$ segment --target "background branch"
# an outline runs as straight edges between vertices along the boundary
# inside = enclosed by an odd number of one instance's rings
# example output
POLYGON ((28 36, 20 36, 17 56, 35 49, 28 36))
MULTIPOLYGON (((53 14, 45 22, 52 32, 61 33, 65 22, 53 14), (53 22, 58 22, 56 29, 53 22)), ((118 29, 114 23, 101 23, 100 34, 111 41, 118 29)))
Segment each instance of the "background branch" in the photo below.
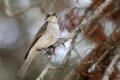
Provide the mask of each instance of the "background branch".
POLYGON ((117 49, 118 51, 116 52, 119 52, 114 54, 116 54, 108 67, 105 72, 102 79, 100 80, 109 80, 110 79, 110 75, 114 72, 116 63, 117 63, 119 58, 120 58, 120 52, 119 54, 120 50, 120 46, 119 45, 117 49))

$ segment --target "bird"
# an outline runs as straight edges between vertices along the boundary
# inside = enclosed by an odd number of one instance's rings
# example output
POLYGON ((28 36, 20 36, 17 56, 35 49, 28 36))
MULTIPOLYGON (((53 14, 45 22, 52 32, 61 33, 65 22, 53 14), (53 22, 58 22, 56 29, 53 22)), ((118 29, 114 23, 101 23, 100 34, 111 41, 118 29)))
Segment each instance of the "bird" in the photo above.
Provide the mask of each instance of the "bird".
POLYGON ((25 60, 23 64, 18 73, 18 77, 22 79, 23 79, 32 61, 40 52, 38 51, 49 47, 55 43, 58 37, 59 33, 59 27, 58 25, 56 13, 51 13, 53 14, 48 14, 45 19, 45 22, 42 26, 38 31, 33 40, 31 45, 30 46, 24 58, 25 60))

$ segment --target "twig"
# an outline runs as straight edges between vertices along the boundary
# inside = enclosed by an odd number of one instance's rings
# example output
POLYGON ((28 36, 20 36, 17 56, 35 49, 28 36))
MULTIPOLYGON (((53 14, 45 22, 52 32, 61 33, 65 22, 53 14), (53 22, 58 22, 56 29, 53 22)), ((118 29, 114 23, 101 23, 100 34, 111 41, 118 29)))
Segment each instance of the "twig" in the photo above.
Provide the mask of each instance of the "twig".
MULTIPOLYGON (((104 10, 104 8, 105 10, 107 6, 111 4, 114 0, 104 0, 106 1, 102 4, 96 9, 91 17, 89 17, 87 23, 88 21, 88 24, 92 23, 93 21, 94 20, 100 16, 100 14, 102 14, 104 10)), ((88 27, 88 26, 87 25, 87 27, 88 27)))
MULTIPOLYGON (((91 15, 88 19, 88 22, 86 23, 90 22, 88 23, 92 23, 92 21, 96 19, 98 16, 99 15, 103 12, 104 8, 105 8, 111 3, 112 3, 113 0, 106 0, 94 13, 92 17, 91 15), (95 13, 98 12, 97 14, 95 13), (102 8, 102 9, 101 10, 101 8, 102 8)), ((61 40, 57 42, 53 45, 55 48, 64 43, 70 39, 74 38, 75 36, 81 32, 81 30, 80 26, 77 26, 77 27, 72 33, 68 35, 64 38, 61 40)), ((87 27, 89 24, 86 24, 87 27)), ((82 27, 82 26, 81 25, 81 27, 82 27)), ((66 59, 66 58, 65 57, 65 59, 66 59)), ((58 69, 58 68, 57 67, 57 69, 58 69)))
POLYGON ((45 68, 40 75, 36 80, 43 80, 45 75, 46 75, 48 71, 50 66, 52 65, 50 64, 48 64, 48 66, 47 64, 45 68))
POLYGON ((72 69, 74 70, 71 70, 71 72, 69 72, 67 76, 66 76, 64 80, 75 80, 76 76, 77 78, 76 69, 72 69))
MULTIPOLYGON (((93 15, 88 18, 87 23, 84 24, 86 24, 86 28, 88 28, 89 24, 93 22, 94 20, 98 18, 101 13, 103 13, 103 11, 108 5, 112 3, 113 0, 107 0, 101 5, 100 6, 96 11, 95 11, 93 15)), ((68 35, 60 41, 55 43, 54 46, 55 47, 57 47, 63 43, 69 40, 70 39, 71 39, 77 34, 80 32, 81 32, 81 28, 79 28, 84 26, 80 26, 80 23, 72 33, 68 35)))
POLYGON ((70 48, 68 52, 64 58, 61 64, 57 67, 50 67, 49 70, 56 70, 63 69, 65 66, 69 58, 69 57, 71 54, 74 47, 75 40, 77 37, 77 33, 76 35, 72 40, 72 42, 70 48))
MULTIPOLYGON (((88 70, 88 73, 93 72, 101 61, 106 57, 108 53, 114 49, 115 47, 119 45, 119 42, 117 43, 116 44, 112 46, 104 52, 104 54, 100 57, 96 63, 91 66, 88 70)), ((110 40, 114 41, 114 38, 110 37, 109 37, 107 42, 106 40, 104 43, 105 45, 108 41, 109 42, 109 40, 110 40)), ((112 37, 112 34, 115 34, 113 33, 119 30, 120 29, 115 29, 115 30, 111 35, 112 37)))
POLYGON ((79 55, 81 54, 74 48, 74 50, 80 60, 82 57, 79 55))
POLYGON ((59 70, 64 68, 64 66, 60 66, 56 67, 53 66, 49 67, 49 70, 59 70))
POLYGON ((47 63, 46 61, 46 66, 42 72, 36 80, 43 80, 48 71, 51 66, 50 61, 51 61, 51 57, 53 56, 48 56, 47 63))
POLYGON ((114 67, 120 57, 120 54, 118 52, 114 57, 112 61, 106 70, 104 74, 102 79, 100 80, 109 80, 110 76, 113 72, 115 70, 114 67))
POLYGON ((77 45, 82 41, 84 40, 89 36, 95 31, 96 31, 97 27, 98 29, 98 24, 100 23, 103 18, 106 18, 112 14, 116 11, 120 9, 120 7, 118 7, 114 9, 110 12, 104 15, 104 17, 100 18, 102 19, 98 20, 97 24, 95 26, 92 31, 91 31, 82 39, 76 43, 74 44, 77 45))
POLYGON ((74 44, 74 46, 78 45, 79 43, 86 39, 88 39, 86 38, 92 34, 92 33, 96 31, 96 30, 99 26, 98 27, 99 21, 95 26, 92 31, 91 31, 82 39, 74 44))
POLYGON ((98 65, 106 56, 115 46, 111 47, 110 49, 106 50, 104 54, 100 57, 96 63, 91 66, 88 70, 88 73, 90 73, 94 71, 98 65))
POLYGON ((79 33, 74 36, 76 37, 73 37, 72 42, 70 48, 70 49, 66 55, 63 61, 64 66, 65 64, 68 60, 70 55, 71 55, 72 51, 75 46, 74 47, 75 40, 77 37, 77 36, 79 33))

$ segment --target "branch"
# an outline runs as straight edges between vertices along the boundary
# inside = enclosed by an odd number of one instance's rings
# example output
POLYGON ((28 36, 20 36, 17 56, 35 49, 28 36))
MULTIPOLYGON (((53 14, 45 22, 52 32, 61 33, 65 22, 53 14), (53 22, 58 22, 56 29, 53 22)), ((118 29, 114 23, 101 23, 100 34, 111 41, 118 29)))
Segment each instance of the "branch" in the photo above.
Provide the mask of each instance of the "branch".
POLYGON ((96 17, 97 19, 100 15, 101 14, 105 11, 103 10, 106 9, 108 5, 109 5, 115 0, 104 0, 106 1, 102 4, 96 9, 91 17, 89 17, 87 23, 88 21, 88 24, 92 23, 95 19, 96 21, 96 17))
POLYGON ((90 73, 94 71, 98 65, 107 55, 112 49, 113 51, 113 48, 117 47, 115 46, 117 45, 113 46, 109 49, 105 51, 103 55, 99 58, 97 62, 91 66, 88 70, 88 73, 90 73))
MULTIPOLYGON (((115 50, 115 47, 119 45, 119 42, 117 43, 116 44, 111 46, 110 48, 106 50, 102 56, 98 59, 96 63, 91 66, 88 70, 88 73, 93 72, 101 61, 109 54, 109 52, 113 50, 114 48, 115 50)), ((111 44, 114 40, 114 38, 112 37, 109 37, 107 42, 106 40, 105 42, 103 43, 109 45, 106 43, 111 42, 111 44)), ((111 35, 111 36, 115 33, 114 32, 120 31, 119 27, 117 27, 111 35)))
POLYGON ((118 52, 114 57, 112 61, 106 70, 102 79, 100 80, 109 80, 110 76, 114 71, 115 70, 114 67, 120 57, 120 54, 118 52))
POLYGON ((70 48, 70 49, 66 55, 64 59, 62 64, 65 65, 68 60, 70 55, 71 55, 72 51, 75 46, 74 47, 75 39, 76 39, 78 34, 77 34, 73 37, 72 42, 70 48))
MULTIPOLYGON (((92 21, 93 21, 98 18, 98 15, 100 15, 103 11, 109 4, 112 3, 113 0, 107 0, 95 11, 94 14, 88 18, 88 22, 84 24, 86 24, 81 26, 81 27, 84 27, 84 26, 89 26, 90 23, 92 23, 92 21), (87 23, 89 23, 88 25, 87 23)), ((58 47, 59 45, 64 44, 67 41, 74 38, 75 36, 81 32, 80 23, 79 24, 76 28, 72 33, 68 35, 67 36, 59 41, 58 41, 53 45, 55 48, 58 47)), ((56 68, 56 67, 51 67, 51 68, 49 68, 50 70, 57 70, 64 67, 59 67, 59 68, 56 68)), ((88 56, 88 55, 87 55, 88 56)))
POLYGON ((64 80, 75 80, 76 76, 77 78, 76 69, 72 69, 74 70, 71 70, 71 72, 69 72, 67 76, 66 76, 64 80))
POLYGON ((61 64, 57 67, 50 67, 49 70, 56 70, 63 69, 65 66, 68 60, 71 55, 72 51, 73 50, 75 46, 74 47, 75 40, 77 37, 77 33, 76 35, 72 40, 72 42, 70 48, 68 52, 64 58, 61 64))
POLYGON ((51 66, 50 62, 52 57, 53 56, 48 56, 47 63, 46 61, 46 66, 42 72, 36 80, 43 80, 48 71, 51 66))
POLYGON ((80 27, 84 27, 85 26, 87 29, 89 27, 89 23, 90 25, 93 21, 94 23, 94 20, 98 18, 101 13, 103 13, 103 11, 108 5, 112 3, 113 0, 106 0, 102 5, 101 4, 99 8, 98 6, 98 9, 94 11, 93 15, 88 18, 86 23, 84 23, 86 24, 81 26, 80 25, 80 23, 72 33, 68 35, 60 41, 55 43, 54 46, 55 48, 62 44, 71 39, 77 34, 80 32, 81 32, 81 28, 80 27))

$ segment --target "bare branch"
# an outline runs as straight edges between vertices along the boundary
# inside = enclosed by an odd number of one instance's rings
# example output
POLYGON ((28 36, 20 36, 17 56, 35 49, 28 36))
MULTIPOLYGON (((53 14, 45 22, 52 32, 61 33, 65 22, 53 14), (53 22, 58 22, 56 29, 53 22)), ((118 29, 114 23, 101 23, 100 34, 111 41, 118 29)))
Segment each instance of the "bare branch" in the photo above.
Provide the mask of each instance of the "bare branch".
POLYGON ((70 71, 67 76, 66 76, 64 80, 75 80, 76 76, 77 78, 76 70, 74 68, 72 71, 71 69, 71 73, 70 71))
POLYGON ((75 39, 78 37, 76 36, 80 33, 77 34, 73 37, 72 42, 70 48, 70 49, 66 55, 64 59, 62 64, 65 65, 65 64, 68 60, 70 55, 71 55, 72 51, 75 46, 74 47, 75 39))
POLYGON ((74 47, 75 40, 77 37, 77 33, 76 35, 72 40, 72 42, 70 48, 68 52, 64 58, 64 59, 61 64, 57 67, 50 67, 49 70, 56 70, 63 69, 65 66, 68 60, 71 55, 72 51, 74 47))
POLYGON ((115 70, 114 67, 120 57, 120 54, 118 52, 114 57, 112 61, 106 70, 104 74, 102 79, 100 80, 109 80, 110 76, 114 71, 115 70))
POLYGON ((93 20, 94 20, 100 16, 100 14, 102 14, 104 10, 104 8, 105 10, 107 6, 111 4, 114 0, 105 0, 105 2, 98 7, 94 12, 92 16, 89 17, 87 23, 88 21, 88 24, 93 22, 93 20))
POLYGON ((55 47, 57 47, 63 43, 69 40, 70 39, 71 39, 77 34, 80 32, 81 32, 81 28, 79 27, 82 27, 86 26, 87 29, 90 23, 91 24, 94 20, 98 18, 101 13, 103 13, 103 11, 108 5, 112 3, 113 0, 107 0, 101 5, 100 6, 94 13, 94 14, 87 19, 87 23, 84 23, 86 24, 81 26, 80 25, 80 23, 72 33, 68 35, 60 41, 55 43, 54 46, 55 47))
POLYGON ((46 61, 46 66, 42 72, 36 80, 43 80, 48 71, 51 66, 50 62, 52 57, 53 56, 48 56, 47 63, 46 61))
POLYGON ((96 63, 91 66, 88 70, 88 73, 90 73, 94 71, 98 65, 106 56, 116 45, 112 47, 104 52, 104 54, 100 57, 96 63))

